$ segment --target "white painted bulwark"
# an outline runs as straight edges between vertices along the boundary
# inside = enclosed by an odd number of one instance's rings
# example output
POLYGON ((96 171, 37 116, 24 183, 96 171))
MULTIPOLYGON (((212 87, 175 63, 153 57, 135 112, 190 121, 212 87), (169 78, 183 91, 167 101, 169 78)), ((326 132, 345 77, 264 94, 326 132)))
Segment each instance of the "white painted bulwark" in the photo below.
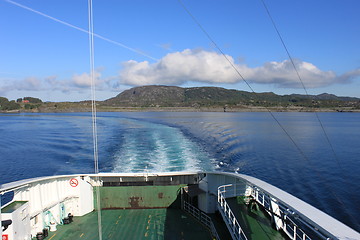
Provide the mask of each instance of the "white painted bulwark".
POLYGON ((12 221, 8 228, 2 232, 2 235, 8 237, 8 239, 19 240, 31 240, 30 228, 29 207, 29 203, 27 202, 12 201, 4 206, 2 209, 2 221, 8 220, 12 221))
POLYGON ((76 215, 74 214, 76 216, 82 216, 94 210, 94 199, 93 188, 90 183, 90 177, 84 177, 83 179, 79 178, 79 194, 78 207, 78 211, 76 215))
POLYGON ((208 207, 207 203, 208 203, 207 199, 207 195, 203 193, 201 194, 199 194, 198 197, 198 208, 202 211, 208 213, 208 207))
MULTIPOLYGON (((13 201, 26 201, 30 204, 27 205, 28 219, 29 223, 27 225, 32 236, 36 236, 37 233, 42 231, 45 227, 49 228, 50 226, 55 227, 59 224, 62 224, 62 220, 70 213, 75 216, 82 216, 94 210, 93 203, 93 196, 92 187, 89 182, 89 177, 82 178, 78 176, 59 176, 58 178, 54 177, 31 179, 27 181, 20 181, 21 184, 14 185, 6 184, 7 189, 2 189, 2 192, 10 191, 14 188, 14 197, 13 201), (75 179, 77 181, 71 181, 75 179)), ((18 221, 11 224, 13 225, 20 226, 18 221)), ((2 213, 2 217, 4 218, 4 213, 2 213)))
MULTIPOLYGON (((95 186, 102 186, 102 179, 107 177, 120 179, 128 177, 138 177, 144 179, 144 173, 105 173, 107 174, 72 175, 47 177, 24 180, 0 186, 0 195, 13 190, 15 202, 22 203, 15 208, 2 207, 1 216, 2 221, 12 218, 14 223, 2 234, 8 234, 9 239, 28 239, 29 233, 34 237, 46 227, 55 228, 70 213, 75 216, 82 216, 94 210, 94 196, 93 191, 95 186), (15 234, 16 231, 17 237, 10 238, 10 234, 15 234)), ((268 212, 273 215, 278 227, 284 229, 285 222, 275 216, 283 214, 284 218, 292 215, 285 215, 294 213, 308 224, 314 227, 319 233, 339 239, 360 239, 360 234, 337 220, 297 198, 267 183, 253 177, 240 174, 219 172, 194 173, 186 172, 172 172, 170 173, 146 173, 146 179, 153 177, 165 177, 177 178, 178 184, 191 183, 199 183, 198 201, 200 209, 208 213, 214 212, 218 205, 218 189, 221 185, 222 195, 221 203, 225 204, 225 199, 229 197, 246 196, 252 196, 264 205, 265 198, 270 208, 268 212)), ((229 208, 223 211, 230 212, 229 208)))

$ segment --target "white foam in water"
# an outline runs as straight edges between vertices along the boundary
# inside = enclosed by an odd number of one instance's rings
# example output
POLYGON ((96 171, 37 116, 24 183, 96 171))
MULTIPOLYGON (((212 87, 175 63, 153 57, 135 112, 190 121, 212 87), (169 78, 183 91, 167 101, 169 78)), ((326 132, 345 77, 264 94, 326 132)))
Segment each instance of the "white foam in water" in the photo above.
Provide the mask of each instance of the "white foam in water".
POLYGON ((192 144, 188 141, 182 141, 183 151, 184 160, 185 166, 184 165, 185 170, 190 171, 195 171, 200 170, 199 163, 199 162, 195 153, 196 153, 196 151, 193 146, 189 145, 192 144))
POLYGON ((158 131, 156 131, 153 136, 153 140, 155 143, 155 148, 154 152, 153 157, 151 160, 151 161, 153 164, 153 170, 162 172, 167 170, 169 164, 169 160, 166 151, 167 151, 167 147, 163 139, 161 139, 161 136, 160 136, 158 131))
POLYGON ((114 167, 114 172, 130 172, 133 170, 137 156, 137 152, 132 149, 132 145, 133 147, 135 142, 134 140, 130 138, 126 138, 122 149, 115 154, 115 157, 116 161, 114 167))
POLYGON ((167 171, 185 171, 210 170, 213 163, 204 151, 201 151, 199 146, 194 142, 187 138, 179 129, 160 124, 145 122, 134 120, 138 124, 136 128, 129 129, 124 132, 124 142, 118 151, 114 155, 115 161, 113 167, 113 172, 142 172, 146 171, 150 172, 167 171))

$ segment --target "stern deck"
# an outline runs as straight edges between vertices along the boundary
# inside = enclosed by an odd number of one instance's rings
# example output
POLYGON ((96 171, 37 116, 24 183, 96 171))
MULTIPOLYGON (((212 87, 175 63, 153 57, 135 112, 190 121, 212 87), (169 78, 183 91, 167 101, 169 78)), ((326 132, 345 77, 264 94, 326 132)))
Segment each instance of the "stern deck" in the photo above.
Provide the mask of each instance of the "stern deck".
MULTIPOLYGON (((211 235, 207 229, 197 221, 180 209, 162 208, 164 209, 127 209, 101 210, 102 234, 102 239, 147 239, 151 240, 166 239, 193 239, 206 240, 211 239, 211 235)), ((94 211, 82 217, 75 217, 72 223, 65 225, 57 225, 57 232, 49 232, 49 236, 45 239, 54 240, 59 240, 63 239, 74 240, 82 239, 91 240, 98 240, 98 212, 94 211)))

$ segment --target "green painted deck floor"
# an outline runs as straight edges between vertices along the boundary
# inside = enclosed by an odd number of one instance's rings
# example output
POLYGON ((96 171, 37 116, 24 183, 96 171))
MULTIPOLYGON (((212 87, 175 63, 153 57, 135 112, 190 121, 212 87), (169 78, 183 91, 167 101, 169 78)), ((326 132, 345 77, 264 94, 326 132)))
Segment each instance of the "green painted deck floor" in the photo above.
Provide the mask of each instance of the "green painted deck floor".
POLYGON ((272 226, 270 218, 266 215, 265 215, 263 211, 259 209, 254 209, 250 211, 248 207, 241 198, 227 198, 226 201, 227 201, 235 216, 244 230, 245 234, 249 240, 264 240, 268 239, 275 240, 284 240, 288 238, 276 230, 272 226))
MULTIPOLYGON (((211 239, 210 232, 190 216, 179 209, 142 209, 120 210, 102 210, 102 239, 124 239, 128 240, 153 239, 195 239, 199 240, 204 239, 211 239)), ((88 240, 98 240, 98 216, 97 212, 93 212, 81 217, 74 217, 74 222, 67 225, 57 225, 57 232, 50 232, 46 240, 77 240, 81 239, 88 240)))

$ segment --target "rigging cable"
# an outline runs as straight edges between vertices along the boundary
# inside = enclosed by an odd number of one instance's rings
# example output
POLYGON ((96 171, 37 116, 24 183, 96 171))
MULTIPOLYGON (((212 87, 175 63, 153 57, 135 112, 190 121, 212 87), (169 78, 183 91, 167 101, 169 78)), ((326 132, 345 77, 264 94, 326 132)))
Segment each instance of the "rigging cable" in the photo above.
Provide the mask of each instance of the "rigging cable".
MULTIPOLYGON (((11 0, 3 0, 9 3, 19 7, 37 14, 47 18, 64 25, 77 30, 83 32, 87 34, 90 34, 89 30, 84 29, 64 21, 46 14, 44 13, 29 7, 16 2, 11 0)), ((115 41, 93 32, 92 34, 96 37, 103 40, 129 50, 133 52, 141 55, 153 60, 158 61, 158 59, 151 56, 141 51, 128 46, 119 42, 115 41)))
MULTIPOLYGON (((201 30, 213 44, 215 47, 222 55, 230 65, 245 83, 249 88, 254 95, 255 97, 259 99, 257 94, 246 79, 243 76, 233 63, 230 60, 222 50, 202 26, 200 23, 192 14, 183 3, 182 0, 178 0, 178 1, 184 9, 193 20, 198 26, 201 30)), ((295 141, 274 115, 271 111, 266 105, 265 108, 278 125, 283 131, 291 141, 303 157, 308 160, 307 156, 305 154, 295 141)))
MULTIPOLYGON (((198 26, 208 39, 222 55, 230 65, 245 83, 257 99, 260 100, 257 94, 246 79, 243 76, 233 63, 230 60, 218 45, 208 33, 205 29, 184 4, 181 0, 177 0, 180 4, 187 13, 198 26)), ((312 164, 312 163, 303 150, 299 146, 293 138, 275 116, 271 110, 266 106, 264 107, 270 115, 277 124, 282 130, 298 151, 308 163, 312 164)), ((322 179, 329 190, 337 200, 340 204, 345 205, 341 199, 335 193, 330 186, 327 186, 326 181, 319 173, 318 171, 315 171, 318 177, 322 179)), ((316 115, 318 120, 325 134, 327 140, 331 147, 335 157, 338 158, 332 146, 324 128, 317 114, 316 115)), ((300 75, 295 66, 294 61, 290 58, 292 63, 303 86, 305 90, 307 95, 309 96, 305 87, 301 79, 300 75)), ((284 42, 282 39, 280 34, 276 27, 275 27, 284 47, 285 47, 289 57, 291 57, 284 42)), ((268 14, 270 14, 267 8, 266 7, 268 14)), ((338 160, 337 163, 341 166, 338 160)), ((347 214, 350 216, 352 214, 347 214)), ((355 220, 352 216, 351 218, 355 220)), ((274 20, 273 23, 274 25, 274 20)))
MULTIPOLYGON (((274 28, 282 44, 295 71, 300 83, 306 94, 306 96, 311 97, 308 92, 296 66, 290 53, 282 37, 268 8, 264 1, 265 0, 261 0, 262 3, 267 13, 268 17, 269 17, 274 28)), ((344 172, 333 146, 324 127, 322 122, 319 117, 316 111, 314 111, 316 117, 320 125, 326 139, 330 147, 336 161, 342 172, 343 173, 344 172)))
MULTIPOLYGON (((264 0, 261 0, 262 3, 273 26, 282 44, 283 48, 284 48, 293 67, 305 93, 306 93, 306 96, 311 97, 308 92, 306 87, 300 75, 298 70, 288 49, 285 43, 269 10, 264 0)), ((319 124, 321 128, 325 138, 331 150, 335 160, 340 170, 341 174, 345 177, 345 172, 336 153, 328 135, 318 114, 315 110, 314 113, 319 124)), ((341 199, 335 192, 331 187, 326 184, 325 185, 330 191, 341 204, 344 205, 344 204, 341 199)), ((320 177, 325 183, 326 181, 322 176, 322 175, 317 172, 318 177, 320 177)), ((353 221, 358 222, 357 220, 356 220, 349 214, 353 220, 353 221)), ((360 207, 356 206, 357 209, 360 209, 360 207)))
POLYGON ((97 124, 96 105, 96 83, 95 78, 94 55, 94 34, 93 17, 92 0, 88 0, 88 10, 89 44, 89 50, 90 70, 91 90, 92 122, 93 140, 94 162, 94 166, 96 177, 96 195, 98 212, 97 217, 98 215, 98 228, 99 240, 102 240, 102 224, 101 219, 100 196, 100 191, 99 186, 100 182, 99 175, 98 150, 97 124))

